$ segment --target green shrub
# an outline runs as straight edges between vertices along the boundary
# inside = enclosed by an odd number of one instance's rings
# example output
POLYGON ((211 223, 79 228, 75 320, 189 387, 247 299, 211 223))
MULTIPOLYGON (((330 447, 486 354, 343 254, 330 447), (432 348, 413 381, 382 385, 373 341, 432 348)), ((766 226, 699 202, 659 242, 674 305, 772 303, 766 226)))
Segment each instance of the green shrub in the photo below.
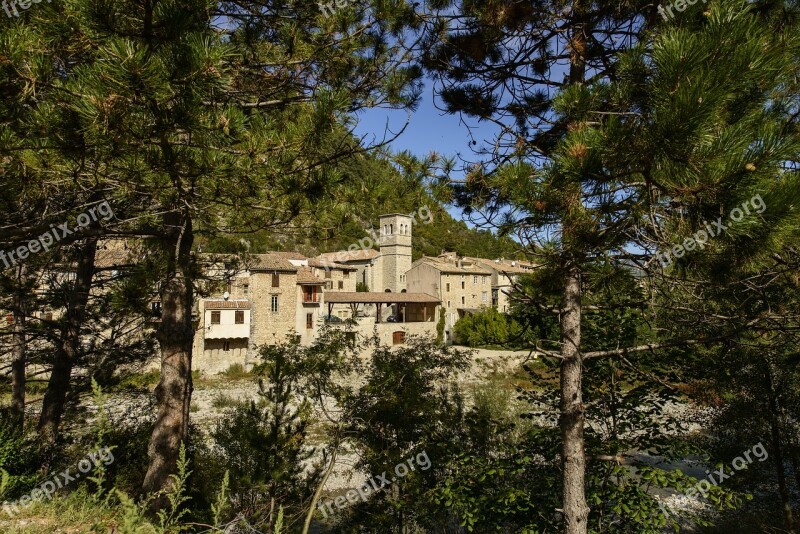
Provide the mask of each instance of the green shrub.
POLYGON ((298 398, 297 382, 302 374, 303 348, 296 344, 290 343, 282 346, 262 348, 264 364, 258 367, 265 380, 259 383, 261 402, 240 403, 226 413, 216 426, 212 434, 216 448, 222 452, 224 464, 230 473, 230 491, 234 508, 246 519, 260 525, 261 530, 272 531, 279 521, 275 514, 282 507, 287 511, 286 525, 300 516, 318 478, 318 473, 305 474, 305 464, 313 452, 307 445, 307 431, 312 413, 309 401, 298 398))
POLYGON ((472 347, 487 347, 519 343, 522 332, 522 328, 514 319, 507 315, 499 312, 493 308, 488 308, 472 315, 467 315, 459 320, 454 327, 455 341, 460 344, 472 347))
POLYGON ((36 481, 36 475, 37 461, 35 444, 29 439, 24 434, 12 421, 11 416, 5 412, 0 412, 0 502, 18 497, 36 481))

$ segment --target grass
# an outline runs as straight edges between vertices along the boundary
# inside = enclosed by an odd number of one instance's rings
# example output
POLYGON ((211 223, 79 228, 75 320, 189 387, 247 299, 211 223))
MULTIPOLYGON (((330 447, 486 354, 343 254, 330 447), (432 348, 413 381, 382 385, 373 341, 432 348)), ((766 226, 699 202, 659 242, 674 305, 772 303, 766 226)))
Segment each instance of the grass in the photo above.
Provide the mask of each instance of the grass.
POLYGON ((236 364, 232 364, 227 370, 220 373, 220 375, 228 379, 233 380, 240 380, 252 378, 254 377, 253 373, 246 371, 243 365, 238 363, 236 364))
POLYGON ((108 390, 111 391, 138 391, 146 389, 151 389, 156 386, 160 378, 160 371, 156 370, 152 370, 144 373, 134 373, 123 376, 119 383, 108 390))
POLYGON ((240 406, 244 403, 237 399, 230 396, 224 394, 220 394, 214 398, 212 402, 212 406, 217 409, 233 408, 240 406))

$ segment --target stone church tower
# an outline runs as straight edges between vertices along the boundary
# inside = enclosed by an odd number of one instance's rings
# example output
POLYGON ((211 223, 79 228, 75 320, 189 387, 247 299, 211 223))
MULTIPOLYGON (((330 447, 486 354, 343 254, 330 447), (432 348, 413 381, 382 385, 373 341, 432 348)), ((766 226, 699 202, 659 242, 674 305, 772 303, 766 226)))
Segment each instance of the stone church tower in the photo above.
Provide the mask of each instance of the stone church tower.
POLYGON ((381 270, 383 282, 382 286, 376 286, 373 291, 389 291, 397 293, 407 290, 407 274, 412 265, 412 243, 413 221, 409 215, 399 214, 392 214, 380 216, 380 252, 381 270))

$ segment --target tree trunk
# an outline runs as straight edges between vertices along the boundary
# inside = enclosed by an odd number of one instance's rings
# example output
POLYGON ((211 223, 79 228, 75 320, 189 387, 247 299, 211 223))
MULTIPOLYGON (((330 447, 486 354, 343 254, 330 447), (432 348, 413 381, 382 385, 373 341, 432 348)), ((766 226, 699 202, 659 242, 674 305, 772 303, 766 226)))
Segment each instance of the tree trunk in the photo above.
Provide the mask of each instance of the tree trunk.
MULTIPOLYGON (((161 287, 162 315, 161 322, 156 334, 161 350, 161 377, 155 391, 158 413, 148 448, 149 464, 143 485, 143 491, 150 493, 171 489, 174 479, 170 476, 177 473, 177 464, 181 444, 187 440, 191 397, 193 389, 191 370, 192 350, 194 331, 192 323, 193 292, 191 277, 191 259, 190 254, 193 237, 190 218, 184 215, 183 224, 167 225, 182 228, 180 234, 167 241, 171 256, 171 266, 161 287)), ((155 510, 164 506, 164 499, 156 499, 151 507, 155 510)))
POLYGON ((772 374, 769 361, 764 359, 765 371, 765 375, 769 405, 768 409, 771 434, 772 456, 774 460, 779 492, 788 534, 795 534, 793 513, 791 500, 788 489, 784 464, 784 460, 783 451, 781 443, 780 420, 780 414, 774 386, 772 374))
POLYGON ((11 414, 13 423, 19 430, 23 430, 25 413, 26 365, 26 334, 25 330, 27 309, 24 291, 26 285, 25 266, 21 265, 18 269, 18 292, 14 297, 12 342, 11 387, 12 391, 11 414))
MULTIPOLYGON (((573 236, 575 215, 582 209, 581 198, 581 183, 571 184, 572 189, 565 202, 562 223, 563 266, 565 274, 561 314, 561 355, 563 359, 561 367, 561 382, 560 425, 562 444, 564 534, 587 534, 589 509, 585 496, 585 474, 586 464, 584 434, 585 417, 582 393, 583 362, 581 352, 582 299, 581 272, 574 249, 573 236)), ((570 61, 569 84, 580 84, 584 82, 586 72, 587 24, 585 0, 576 0, 573 5, 573 25, 569 38, 570 61)))
POLYGON ((66 305, 65 314, 61 321, 61 333, 55 352, 53 365, 44 398, 38 428, 44 448, 43 469, 46 473, 49 468, 50 455, 58 437, 62 417, 64 413, 66 400, 70 385, 71 372, 80 349, 81 339, 81 329, 84 322, 94 273, 97 248, 97 238, 88 238, 78 249, 75 282, 66 286, 66 305))
POLYGON ((587 530, 589 510, 585 497, 585 471, 586 465, 584 445, 584 426, 585 422, 584 407, 582 400, 582 385, 583 363, 580 351, 581 329, 581 277, 577 267, 571 266, 567 270, 562 308, 561 326, 562 332, 561 401, 560 425, 562 438, 563 491, 564 532, 568 534, 585 534, 587 530))

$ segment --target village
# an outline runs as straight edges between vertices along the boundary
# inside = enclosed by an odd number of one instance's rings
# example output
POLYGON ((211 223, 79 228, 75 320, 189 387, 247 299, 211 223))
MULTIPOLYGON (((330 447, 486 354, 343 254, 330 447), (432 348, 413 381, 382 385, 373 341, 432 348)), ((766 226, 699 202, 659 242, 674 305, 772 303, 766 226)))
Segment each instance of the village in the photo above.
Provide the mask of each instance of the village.
POLYGON ((401 345, 410 336, 438 337, 437 328, 443 328, 443 342, 452 343, 455 322, 467 315, 492 306, 502 312, 509 312, 511 290, 519 275, 534 270, 533 264, 518 260, 459 257, 453 252, 412 261, 414 219, 410 215, 388 214, 380 217, 379 248, 339 251, 310 258, 298 253, 275 252, 228 259, 227 263, 211 256, 208 264, 216 279, 224 282, 214 295, 197 299, 193 365, 196 369, 216 374, 238 364, 247 369, 259 361, 259 346, 280 344, 292 336, 299 336, 302 344, 309 345, 326 326, 345 330, 354 341, 375 336, 385 345, 401 345))

